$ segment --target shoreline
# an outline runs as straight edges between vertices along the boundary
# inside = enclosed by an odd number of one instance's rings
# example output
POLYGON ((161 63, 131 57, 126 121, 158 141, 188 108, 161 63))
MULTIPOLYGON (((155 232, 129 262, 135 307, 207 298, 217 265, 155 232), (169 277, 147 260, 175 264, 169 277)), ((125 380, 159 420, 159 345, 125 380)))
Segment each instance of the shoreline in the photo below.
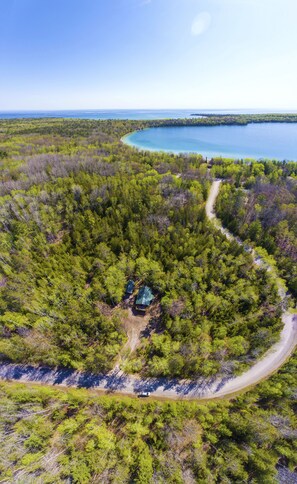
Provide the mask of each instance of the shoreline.
MULTIPOLYGON (((297 157, 296 160, 282 158, 276 158, 266 157, 259 155, 246 155, 238 154, 202 151, 178 150, 174 150, 163 148, 152 148, 141 145, 136 143, 129 140, 129 137, 139 132, 151 130, 156 129, 174 129, 185 128, 189 126, 159 126, 155 127, 154 126, 132 131, 120 138, 121 142, 139 151, 155 153, 164 153, 171 154, 176 156, 181 155, 189 155, 200 156, 205 159, 228 159, 233 161, 237 160, 257 163, 262 161, 267 162, 269 161, 276 162, 297 163, 297 157)), ((205 126, 193 126, 196 128, 204 128, 205 126)), ((206 126, 208 128, 213 127, 217 127, 217 125, 212 126, 206 126)), ((190 124, 189 127, 193 127, 190 124)))
POLYGON ((121 138, 120 139, 121 142, 126 145, 137 150, 138 151, 143 151, 143 152, 147 151, 153 153, 164 153, 171 154, 176 156, 181 155, 191 155, 202 156, 203 158, 207 157, 208 158, 212 156, 208 155, 204 155, 201 153, 191 151, 187 151, 183 152, 176 150, 172 150, 160 149, 143 147, 143 146, 135 144, 126 140, 132 135, 140 131, 145 131, 151 129, 155 129, 150 127, 149 127, 140 130, 136 130, 128 133, 121 138))

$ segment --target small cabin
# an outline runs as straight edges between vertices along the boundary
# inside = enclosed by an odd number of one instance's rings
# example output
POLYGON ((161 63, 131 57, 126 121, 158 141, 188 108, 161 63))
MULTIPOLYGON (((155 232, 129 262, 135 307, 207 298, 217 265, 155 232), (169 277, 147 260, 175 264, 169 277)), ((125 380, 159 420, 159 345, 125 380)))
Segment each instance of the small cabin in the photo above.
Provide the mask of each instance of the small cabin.
POLYGON ((136 310, 145 312, 153 300, 154 298, 153 294, 151 290, 148 286, 142 286, 139 291, 135 302, 135 306, 136 310))
POLYGON ((135 284, 133 280, 129 280, 126 286, 126 295, 129 296, 133 294, 135 286, 135 284))

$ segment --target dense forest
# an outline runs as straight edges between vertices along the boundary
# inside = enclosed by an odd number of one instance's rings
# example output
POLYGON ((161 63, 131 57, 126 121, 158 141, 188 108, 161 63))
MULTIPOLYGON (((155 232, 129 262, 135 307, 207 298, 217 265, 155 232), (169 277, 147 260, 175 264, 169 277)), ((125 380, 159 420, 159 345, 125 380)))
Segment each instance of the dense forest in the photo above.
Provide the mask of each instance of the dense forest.
POLYGON ((282 169, 276 170, 272 164, 266 163, 263 169, 255 179, 249 177, 243 178, 239 184, 236 176, 228 178, 228 182, 222 188, 217 205, 217 211, 225 226, 245 240, 249 240, 256 246, 262 246, 276 259, 280 275, 285 279, 288 287, 293 294, 297 297, 297 179, 290 173, 285 177, 282 169))
MULTIPOLYGON (((291 292, 296 295, 296 163, 213 159, 207 165, 201 157, 140 152, 124 145, 119 139, 133 129, 141 129, 153 122, 61 120, 0 120, 0 354, 2 360, 59 365, 102 371, 111 369, 128 338, 123 322, 127 309, 122 301, 127 280, 133 278, 138 286, 144 282, 154 290, 151 327, 138 348, 125 363, 125 370, 151 375, 193 376, 240 372, 276 340, 281 326, 279 300, 276 289, 267 272, 254 266, 250 254, 233 242, 228 242, 205 218, 205 203, 212 178, 225 179, 216 209, 223 221, 230 229, 255 245, 264 247, 276 263, 291 292)), ((244 395, 212 402, 166 402, 105 396, 81 390, 58 390, 50 388, 6 383, 0 384, 0 476, 2 482, 36 483, 154 483, 293 484, 297 482, 296 435, 297 361, 296 353, 279 372, 244 395)), ((231 123, 230 117, 192 120, 187 123, 231 123)), ((244 117, 236 117, 236 123, 250 122, 244 117)))
MULTIPOLYGON (((154 292, 157 316, 151 320, 149 333, 136 352, 125 362, 124 371, 141 373, 145 375, 189 377, 242 371, 276 341, 281 327, 279 301, 276 289, 266 270, 254 267, 251 256, 235 243, 228 242, 205 218, 205 203, 211 179, 206 164, 200 156, 173 156, 164 154, 140 153, 119 142, 126 123, 114 121, 48 120, 21 121, 1 121, 0 145, 2 182, 0 188, 1 259, 0 316, 0 354, 11 361, 59 365, 104 372, 112 368, 127 338, 122 322, 123 316, 121 304, 128 279, 133 278, 139 284, 148 284, 154 292)), ((133 122, 128 122, 125 130, 130 130, 133 122)), ((259 168, 255 164, 254 177, 259 168)))
POLYGON ((297 474, 293 472, 297 465, 297 424, 296 420, 297 360, 296 355, 275 375, 252 391, 231 401, 203 402, 168 402, 144 401, 119 397, 97 397, 83 390, 61 391, 44 387, 7 384, 0 385, 0 439, 1 443, 0 462, 0 473, 2 482, 11 482, 44 484, 72 482, 76 484, 98 483, 181 484, 208 483, 241 484, 245 483, 260 484, 295 484, 297 479, 297 474))

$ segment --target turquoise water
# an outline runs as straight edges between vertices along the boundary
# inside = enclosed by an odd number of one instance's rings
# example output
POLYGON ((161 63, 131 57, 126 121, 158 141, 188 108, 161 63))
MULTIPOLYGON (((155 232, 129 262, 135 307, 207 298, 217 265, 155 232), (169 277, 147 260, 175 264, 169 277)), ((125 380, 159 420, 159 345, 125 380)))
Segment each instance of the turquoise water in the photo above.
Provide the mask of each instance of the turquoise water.
POLYGON ((232 158, 268 158, 276 160, 290 160, 297 161, 297 123, 263 123, 259 124, 249 124, 245 126, 216 126, 202 127, 204 126, 166 127, 151 128, 141 131, 137 131, 125 137, 124 141, 128 144, 144 150, 161 151, 179 153, 199 153, 206 157, 211 157, 220 156, 232 158))

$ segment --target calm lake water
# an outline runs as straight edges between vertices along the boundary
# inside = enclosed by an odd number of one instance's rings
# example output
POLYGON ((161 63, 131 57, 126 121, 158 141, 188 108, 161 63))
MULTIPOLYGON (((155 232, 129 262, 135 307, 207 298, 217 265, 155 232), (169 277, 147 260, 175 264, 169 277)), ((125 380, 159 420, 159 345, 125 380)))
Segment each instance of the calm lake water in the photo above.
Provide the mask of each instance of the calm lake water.
POLYGON ((110 109, 108 110, 76 110, 32 111, 22 111, 0 112, 0 119, 27 118, 65 118, 88 119, 98 120, 111 119, 116 119, 123 120, 127 119, 134 120, 146 120, 176 118, 186 118, 191 116, 191 114, 197 112, 196 110, 135 110, 131 109, 123 110, 110 109))
POLYGON ((146 130, 135 132, 125 137, 124 141, 128 144, 144 150, 161 151, 179 153, 199 153, 206 157, 211 157, 220 156, 232 158, 268 158, 278 160, 290 160, 297 161, 297 123, 262 123, 260 124, 249 124, 245 126, 222 126, 196 127, 192 126, 178 127, 169 127, 151 128, 146 130))
MULTIPOLYGON (((211 113, 216 114, 249 114, 268 113, 270 110, 238 109, 231 109, 221 110, 209 109, 205 110, 197 108, 191 109, 158 109, 160 110, 152 109, 128 109, 86 110, 65 110, 29 111, 0 111, 0 119, 27 118, 43 118, 47 117, 52 118, 66 118, 89 119, 114 119, 147 120, 159 119, 178 118, 189 118, 194 113, 198 113, 207 115, 211 113)), ((272 110, 274 113, 283 111, 272 110)), ((285 110, 287 112, 297 112, 285 110)))

